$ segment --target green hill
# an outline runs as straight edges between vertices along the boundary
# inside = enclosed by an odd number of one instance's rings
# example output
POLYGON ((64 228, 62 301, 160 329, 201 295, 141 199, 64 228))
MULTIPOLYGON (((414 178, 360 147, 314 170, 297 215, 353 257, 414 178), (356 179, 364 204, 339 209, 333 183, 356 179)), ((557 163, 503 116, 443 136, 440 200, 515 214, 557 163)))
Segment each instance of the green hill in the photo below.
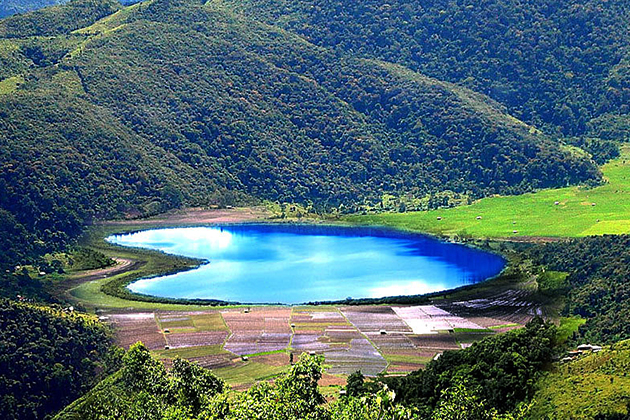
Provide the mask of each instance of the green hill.
POLYGON ((547 374, 537 385, 538 389, 534 397, 534 404, 528 416, 532 419, 546 419, 551 418, 560 420, 565 419, 627 419, 629 414, 630 378, 627 374, 630 369, 630 342, 624 340, 598 353, 585 354, 576 360, 556 367, 554 371, 547 374))
POLYGON ((64 245, 80 232, 83 224, 95 218, 150 214, 185 205, 222 204, 264 199, 311 203, 320 208, 379 200, 384 195, 422 197, 444 191, 471 198, 497 193, 516 194, 538 188, 560 186, 599 179, 600 173, 588 156, 567 151, 555 141, 507 114, 502 106, 480 94, 380 61, 351 58, 311 44, 298 36, 245 17, 226 6, 192 0, 153 0, 122 9, 111 1, 77 0, 64 5, 0 21, 2 76, 0 83, 0 154, 4 165, 0 177, 0 208, 6 209, 8 224, 16 222, 47 248, 64 245))
POLYGON ((39 9, 46 7, 53 6, 64 2, 64 0, 0 0, 0 18, 20 13, 23 13, 39 9))
POLYGON ((629 138, 630 68, 628 23, 630 19, 630 11, 625 0, 491 0, 482 2, 434 0, 421 1, 395 0, 385 2, 373 0, 223 0, 242 9, 246 14, 283 27, 320 46, 333 48, 344 53, 382 59, 402 64, 427 75, 458 84, 486 94, 506 105, 511 113, 527 122, 569 135, 585 135, 615 139, 629 138))

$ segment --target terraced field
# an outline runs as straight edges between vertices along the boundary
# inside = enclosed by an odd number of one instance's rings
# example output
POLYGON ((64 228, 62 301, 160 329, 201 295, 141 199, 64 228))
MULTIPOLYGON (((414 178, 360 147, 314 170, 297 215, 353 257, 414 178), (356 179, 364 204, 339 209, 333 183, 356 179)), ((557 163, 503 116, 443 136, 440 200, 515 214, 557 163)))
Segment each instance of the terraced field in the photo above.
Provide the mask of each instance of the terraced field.
POLYGON ((520 290, 505 290, 492 297, 463 299, 443 299, 431 305, 399 306, 263 306, 245 307, 198 311, 158 311, 152 312, 112 313, 102 317, 114 326, 119 344, 126 347, 139 340, 145 342, 157 355, 168 363, 175 357, 187 358, 213 370, 237 389, 245 388, 258 381, 272 378, 284 370, 304 352, 322 354, 327 368, 327 381, 337 382, 336 375, 343 377, 358 370, 369 376, 384 372, 391 374, 405 373, 421 368, 437 355, 445 351, 463 348, 486 336, 521 326, 540 310, 528 297, 527 288, 520 290))

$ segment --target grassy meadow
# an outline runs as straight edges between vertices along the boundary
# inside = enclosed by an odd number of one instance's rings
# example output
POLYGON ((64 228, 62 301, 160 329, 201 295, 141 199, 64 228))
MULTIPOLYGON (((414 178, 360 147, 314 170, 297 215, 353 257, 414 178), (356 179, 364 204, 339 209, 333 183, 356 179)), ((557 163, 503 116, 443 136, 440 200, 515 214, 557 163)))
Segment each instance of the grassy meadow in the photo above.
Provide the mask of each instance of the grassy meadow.
POLYGON ((583 356, 576 361, 558 366, 554 372, 550 372, 538 383, 538 389, 529 418, 534 419, 544 419, 548 418, 561 419, 589 419, 600 413, 624 412, 629 401, 630 389, 630 376, 626 375, 630 367, 630 341, 616 343, 611 349, 605 349, 601 352, 583 356))
POLYGON ((356 224, 389 226, 406 230, 417 231, 444 236, 469 236, 481 238, 507 238, 524 236, 575 237, 606 234, 621 234, 630 232, 630 145, 624 145, 621 150, 621 156, 603 166, 602 170, 606 183, 596 187, 570 187, 558 189, 549 189, 517 196, 496 196, 482 199, 470 205, 424 212, 390 213, 347 217, 345 221, 356 224))

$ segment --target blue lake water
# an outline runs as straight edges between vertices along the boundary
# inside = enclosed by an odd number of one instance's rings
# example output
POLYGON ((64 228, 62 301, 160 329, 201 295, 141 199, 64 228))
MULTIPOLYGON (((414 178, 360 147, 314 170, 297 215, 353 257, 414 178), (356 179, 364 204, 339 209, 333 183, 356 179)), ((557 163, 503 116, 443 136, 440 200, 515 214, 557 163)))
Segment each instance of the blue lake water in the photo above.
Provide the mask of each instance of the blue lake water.
POLYGON ((184 256, 203 259, 209 262, 196 269, 162 277, 141 279, 128 286, 132 291, 161 297, 217 299, 247 303, 297 303, 358 298, 424 294, 453 288, 481 281, 499 274, 505 264, 504 259, 497 255, 456 244, 446 243, 424 236, 372 228, 347 228, 305 225, 248 224, 217 227, 193 227, 149 230, 111 236, 106 240, 117 245, 147 248, 184 256))

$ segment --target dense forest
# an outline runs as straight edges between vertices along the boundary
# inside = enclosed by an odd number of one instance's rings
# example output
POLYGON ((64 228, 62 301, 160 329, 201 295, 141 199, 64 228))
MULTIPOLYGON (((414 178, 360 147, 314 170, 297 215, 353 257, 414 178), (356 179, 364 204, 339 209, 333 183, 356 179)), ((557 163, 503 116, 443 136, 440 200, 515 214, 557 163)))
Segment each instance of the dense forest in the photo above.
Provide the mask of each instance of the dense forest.
POLYGON ((556 292, 566 295, 566 314, 578 315, 588 320, 580 328, 578 338, 591 342, 611 343, 630 339, 630 281, 630 235, 604 235, 539 246, 529 251, 536 263, 544 265, 550 269, 570 273, 565 281, 555 286, 556 292))
POLYGON ((315 46, 300 37, 242 16, 227 6, 190 0, 153 0, 128 7, 101 19, 121 7, 112 0, 75 0, 64 5, 0 20, 2 89, 0 97, 0 151, 3 167, 0 177, 0 204, 3 226, 31 236, 13 237, 15 243, 31 242, 36 246, 3 250, 8 256, 48 251, 68 245, 93 219, 155 214, 179 206, 244 203, 262 199, 307 203, 321 210, 343 204, 347 208, 390 194, 422 197, 447 190, 470 199, 494 193, 515 194, 539 188, 600 181, 599 170, 587 154, 577 152, 507 114, 503 106, 479 93, 384 62, 343 56, 336 51, 315 46))
POLYGON ((401 64, 429 76, 461 85, 483 93, 506 105, 512 114, 525 121, 554 132, 572 136, 589 136, 618 140, 627 139, 630 133, 630 58, 629 54, 630 36, 627 30, 630 13, 626 0, 516 0, 479 2, 435 0, 424 1, 396 0, 384 2, 372 0, 255 0, 238 1, 224 0, 248 14, 301 35, 310 42, 348 54, 380 59, 401 64))
POLYGON ((108 357, 111 342, 107 328, 93 316, 74 313, 67 309, 39 306, 0 299, 0 386, 0 417, 4 419, 40 419, 61 409, 95 385, 102 376, 110 373, 118 367, 117 357, 108 357))

